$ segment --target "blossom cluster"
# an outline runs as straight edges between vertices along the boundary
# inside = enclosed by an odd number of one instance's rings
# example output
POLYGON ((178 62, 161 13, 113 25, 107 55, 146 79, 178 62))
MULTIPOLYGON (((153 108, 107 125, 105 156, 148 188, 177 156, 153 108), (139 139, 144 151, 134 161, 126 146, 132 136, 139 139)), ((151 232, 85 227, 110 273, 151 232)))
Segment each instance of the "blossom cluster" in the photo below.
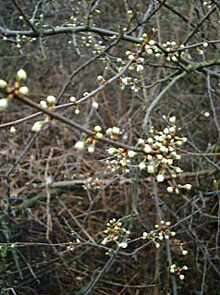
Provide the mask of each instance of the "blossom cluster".
POLYGON ((182 146, 187 140, 186 137, 181 137, 177 135, 176 118, 173 116, 168 119, 168 126, 161 131, 156 130, 152 127, 149 133, 150 136, 145 140, 143 139, 139 139, 137 145, 139 147, 143 150, 144 154, 143 158, 139 165, 140 170, 145 170, 152 175, 156 175, 157 182, 163 182, 165 179, 165 174, 167 174, 173 178, 175 178, 178 174, 182 172, 181 168, 175 165, 175 160, 180 160, 181 156, 178 152, 178 148, 182 146))
MULTIPOLYGON (((188 254, 188 252, 184 247, 184 243, 173 238, 176 236, 176 232, 171 229, 171 223, 172 222, 168 221, 161 220, 160 223, 155 225, 155 229, 150 231, 151 232, 143 232, 142 237, 143 240, 148 240, 154 243, 154 244, 156 248, 160 248, 161 247, 161 243, 165 240, 169 240, 171 243, 171 245, 174 244, 176 249, 177 246, 178 248, 178 253, 180 253, 184 256, 188 254)), ((171 266, 170 264, 170 273, 174 273, 178 276, 180 280, 183 280, 185 277, 183 273, 183 271, 187 270, 189 268, 185 265, 182 267, 177 266, 176 264, 172 264, 171 266)))
POLYGON ((95 151, 95 147, 98 141, 103 138, 104 134, 103 133, 102 127, 98 125, 97 125, 93 128, 94 134, 93 136, 89 136, 82 140, 77 141, 75 144, 75 149, 79 150, 77 151, 82 151, 86 148, 89 153, 94 153, 95 151))
POLYGON ((155 229, 150 231, 149 233, 144 231, 142 237, 144 240, 147 239, 153 242, 154 243, 156 248, 159 248, 161 244, 161 242, 165 239, 170 239, 170 237, 174 237, 176 234, 175 232, 170 229, 171 222, 169 221, 167 221, 161 220, 160 223, 155 225, 155 229))
POLYGON ((125 228, 120 220, 115 220, 117 219, 113 218, 106 224, 107 227, 104 231, 105 236, 101 243, 103 245, 105 245, 112 242, 118 244, 116 245, 120 248, 126 248, 127 246, 127 242, 130 231, 125 228))
MULTIPOLYGON (((186 137, 182 137, 177 134, 179 130, 176 125, 176 118, 173 116, 168 118, 164 117, 167 122, 167 126, 161 130, 157 130, 152 127, 149 132, 149 136, 145 139, 139 138, 133 149, 128 149, 120 147, 111 146, 106 149, 108 156, 105 160, 108 171, 120 173, 129 173, 133 167, 138 168, 141 172, 150 177, 154 177, 157 182, 161 183, 165 181, 168 183, 167 190, 168 193, 174 193, 179 194, 182 190, 188 191, 192 188, 191 184, 176 184, 175 180, 176 176, 184 171, 177 165, 177 161, 181 159, 181 156, 179 152, 180 147, 187 141, 186 137)), ((80 140, 75 143, 75 148, 80 151, 87 149, 88 153, 94 153, 97 142, 105 136, 115 141, 119 140, 122 135, 122 132, 120 128, 116 126, 103 130, 101 126, 98 125, 93 128, 94 135, 85 137, 84 139, 80 140)))
MULTIPOLYGON (((51 95, 47 96, 46 100, 42 100, 40 101, 40 105, 43 109, 47 109, 51 111, 53 111, 56 105, 56 101, 57 101, 56 97, 55 97, 51 95)), ((32 129, 33 132, 40 132, 45 125, 50 121, 50 117, 47 115, 46 115, 44 120, 37 121, 33 124, 32 129)))
POLYGON ((2 79, 0 79, 0 92, 1 92, 3 96, 4 97, 0 99, 0 111, 4 111, 8 108, 9 104, 9 103, 15 96, 17 97, 21 96, 26 95, 29 93, 29 89, 28 88, 24 83, 27 78, 27 73, 22 69, 21 69, 17 72, 15 81, 12 83, 10 83, 2 79))
POLYGON ((175 265, 177 264, 172 264, 170 267, 170 273, 175 274, 179 277, 180 280, 184 280, 185 279, 185 275, 184 272, 188 270, 188 267, 186 265, 180 266, 175 265))
POLYGON ((160 57, 162 52, 161 52, 160 48, 156 45, 156 41, 152 39, 150 40, 146 43, 144 47, 145 51, 145 53, 148 55, 152 55, 153 53, 155 57, 160 57))
POLYGON ((183 184, 185 185, 176 184, 174 181, 178 174, 182 173, 182 169, 175 163, 182 158, 179 152, 178 153, 180 147, 187 141, 186 137, 180 137, 178 134, 178 129, 176 125, 176 119, 174 116, 169 118, 164 117, 167 121, 168 126, 161 130, 157 130, 153 128, 149 131, 149 135, 147 139, 140 138, 138 139, 134 150, 128 150, 123 148, 111 147, 108 148, 107 152, 109 156, 106 160, 107 167, 113 172, 115 171, 128 173, 132 167, 138 167, 138 169, 149 176, 154 177, 158 183, 164 182, 167 177, 168 183, 167 191, 170 193, 178 193, 182 190, 191 190, 191 184, 183 184))

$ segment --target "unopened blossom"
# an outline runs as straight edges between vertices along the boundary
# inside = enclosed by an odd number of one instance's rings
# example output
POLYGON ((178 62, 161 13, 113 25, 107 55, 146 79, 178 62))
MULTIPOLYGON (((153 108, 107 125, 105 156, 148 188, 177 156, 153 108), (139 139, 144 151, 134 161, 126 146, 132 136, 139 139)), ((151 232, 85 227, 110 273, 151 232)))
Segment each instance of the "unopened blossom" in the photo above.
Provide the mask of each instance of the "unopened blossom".
POLYGON ((56 104, 56 97, 51 95, 49 95, 49 97, 48 95, 46 99, 48 103, 49 104, 53 105, 56 104))
POLYGON ((27 78, 27 73, 24 71, 26 70, 20 69, 17 73, 16 77, 18 81, 25 81, 27 78))
POLYGON ((7 98, 4 98, 0 99, 0 111, 3 111, 7 109, 8 105, 8 99, 7 98))
POLYGON ((1 79, 0 80, 0 89, 5 89, 7 86, 7 82, 5 80, 1 79))
POLYGON ((37 121, 37 123, 36 121, 32 127, 32 131, 37 133, 40 132, 43 127, 45 123, 45 121, 37 121))
POLYGON ((23 86, 19 88, 19 94, 23 95, 27 95, 29 92, 29 91, 28 87, 24 86, 23 86))
POLYGON ((164 175, 160 174, 159 175, 158 174, 156 178, 157 182, 163 182, 165 178, 164 179, 164 175))
POLYGON ((93 101, 92 104, 92 108, 94 109, 98 109, 99 105, 96 101, 93 101))
POLYGON ((76 149, 80 151, 84 150, 85 146, 85 143, 82 141, 78 141, 75 143, 75 147, 74 145, 75 149, 76 149))

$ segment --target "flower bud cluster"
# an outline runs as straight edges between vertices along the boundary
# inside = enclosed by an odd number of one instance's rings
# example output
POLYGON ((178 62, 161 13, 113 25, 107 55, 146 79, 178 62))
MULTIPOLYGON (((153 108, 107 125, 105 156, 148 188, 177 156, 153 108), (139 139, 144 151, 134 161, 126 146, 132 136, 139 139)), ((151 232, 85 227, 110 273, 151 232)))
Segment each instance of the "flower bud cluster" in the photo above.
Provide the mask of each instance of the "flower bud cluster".
POLYGON ((94 127, 93 132, 94 130, 94 135, 86 138, 83 140, 78 141, 75 143, 75 147, 78 151, 82 151, 86 148, 89 153, 94 153, 95 151, 95 147, 98 141, 103 138, 104 135, 101 126, 98 125, 94 127))
MULTIPOLYGON (((37 39, 38 38, 26 36, 24 35, 17 34, 15 39, 16 47, 16 48, 20 50, 22 48, 27 44, 30 44, 36 41, 37 39)), ((4 40, 8 40, 6 36, 5 38, 2 39, 4 40)))
POLYGON ((144 47, 145 51, 146 54, 149 55, 154 55, 155 57, 159 57, 161 56, 161 52, 160 48, 156 45, 156 41, 154 40, 149 40, 145 45, 144 47))
MULTIPOLYGON (((45 109, 47 109, 51 111, 53 111, 56 105, 56 101, 57 101, 56 97, 55 97, 51 95, 49 96, 47 96, 46 100, 41 100, 40 102, 40 106, 45 109)), ((42 129, 51 119, 48 115, 46 115, 44 120, 37 121, 33 124, 32 129, 32 131, 37 133, 41 131, 42 129)))
POLYGON ((207 7, 209 9, 213 8, 212 7, 213 2, 211 1, 203 1, 204 8, 205 7, 207 7))
POLYGON ((116 126, 114 126, 112 127, 107 129, 106 132, 106 137, 107 135, 110 139, 114 140, 118 140, 122 134, 122 132, 120 128, 116 126))
MULTIPOLYGON (((92 33, 88 33, 85 37, 85 35, 81 36, 81 42, 82 46, 89 48, 91 48, 94 55, 97 54, 101 53, 105 48, 105 45, 104 45, 102 40, 97 40, 92 33)), ((70 44, 74 42, 68 42, 70 44)))
POLYGON ((167 58, 166 56, 167 61, 172 61, 174 62, 178 61, 179 55, 175 53, 175 50, 178 49, 178 46, 176 42, 174 41, 168 41, 162 44, 162 48, 165 50, 168 55, 167 58))
MULTIPOLYGON (((132 91, 134 91, 136 94, 139 90, 139 85, 138 87, 139 80, 136 78, 125 76, 126 77, 121 77, 121 89, 124 90, 127 85, 132 91)), ((129 70, 133 70, 134 69, 134 65, 131 65, 129 68, 129 70)))
POLYGON ((175 265, 177 264, 172 264, 170 267, 170 273, 175 274, 179 277, 180 280, 184 280, 185 279, 185 275, 184 272, 188 270, 188 267, 186 265, 180 266, 182 267, 175 265))
POLYGON ((130 231, 123 227, 123 225, 121 221, 114 218, 107 223, 107 227, 104 231, 105 236, 101 243, 103 245, 105 245, 112 242, 116 243, 118 247, 122 248, 126 248, 127 246, 127 239, 130 233, 130 231))
POLYGON ((56 97, 55 97, 51 95, 49 96, 47 96, 46 100, 41 100, 40 102, 40 106, 45 109, 53 110, 56 104, 56 99, 57 101, 56 97))
POLYGON ((188 254, 188 249, 187 251, 184 247, 184 243, 181 241, 177 239, 174 239, 173 241, 173 245, 175 250, 177 253, 182 255, 185 256, 188 254))
MULTIPOLYGON (((133 61, 132 62, 128 68, 131 75, 131 73, 137 74, 138 73, 142 73, 144 70, 144 64, 145 60, 143 56, 141 56, 141 53, 138 53, 132 52, 129 50, 126 51, 126 56, 129 61, 133 61)), ((124 87, 129 87, 130 89, 136 93, 138 92, 140 88, 138 84, 140 83, 139 79, 136 78, 136 74, 135 77, 132 77, 132 75, 126 76, 124 75, 120 77, 121 83, 121 89, 123 90, 126 88, 124 87)), ((119 71, 123 69, 126 64, 122 59, 118 58, 117 63, 118 61, 118 67, 119 71)))
POLYGON ((11 85, 6 81, 2 79, 0 79, 0 91, 4 96, 4 97, 0 99, 0 111, 4 111, 8 108, 9 102, 13 97, 17 97, 26 95, 30 92, 29 91, 28 87, 24 85, 24 83, 27 78, 27 73, 22 69, 20 69, 17 73, 15 82, 11 85))
POLYGON ((102 181, 97 177, 93 178, 95 177, 89 177, 86 181, 84 185, 83 184, 84 189, 95 190, 100 189, 102 185, 102 181))
POLYGON ((72 104, 73 103, 74 108, 74 112, 76 115, 80 114, 79 103, 78 105, 76 97, 72 96, 69 98, 69 100, 72 104))
POLYGON ((173 184, 171 187, 171 185, 167 187, 167 192, 170 193, 174 193, 179 194, 181 190, 190 191, 192 189, 192 185, 188 183, 183 185, 179 184, 173 184))
MULTIPOLYGON (((138 166, 141 171, 146 172, 150 176, 155 177, 156 181, 160 183, 165 181, 166 176, 168 176, 172 179, 177 177, 177 174, 182 173, 182 169, 176 165, 176 161, 181 159, 178 149, 188 140, 184 137, 179 137, 177 134, 178 129, 176 126, 176 118, 173 116, 168 119, 168 126, 161 131, 155 130, 153 127, 150 131, 149 137, 146 139, 139 138, 136 145, 140 152, 128 150, 122 148, 110 147, 107 151, 110 157, 106 161, 108 166, 113 172, 120 170, 127 173, 130 169, 130 167, 138 166)), ((180 190, 190 190, 192 185, 188 184, 182 185, 170 184, 166 190, 170 193, 179 193, 180 190)), ((105 134, 112 139, 117 140, 119 135, 121 135, 121 131, 118 127, 108 128, 105 134)))
POLYGON ((133 62, 132 66, 130 66, 129 70, 134 70, 138 73, 143 72, 144 68, 144 61, 145 61, 143 57, 139 57, 135 56, 135 54, 128 50, 126 51, 126 55, 128 59, 128 60, 133 61, 133 62))
POLYGON ((167 173, 174 179, 178 174, 182 172, 181 168, 175 165, 175 161, 180 159, 181 157, 178 153, 178 148, 182 146, 187 140, 185 137, 180 137, 177 135, 176 118, 171 116, 168 121, 168 127, 164 128, 162 131, 158 131, 153 128, 150 131, 150 135, 147 140, 139 139, 137 145, 139 147, 143 149, 144 155, 142 159, 139 163, 139 170, 146 170, 148 174, 152 175, 156 177, 157 182, 163 182, 167 173))
POLYGON ((111 169, 112 172, 119 171, 123 171, 121 172, 128 173, 130 170, 130 166, 132 163, 132 158, 134 158, 135 157, 137 153, 131 150, 128 150, 121 148, 110 147, 107 151, 108 153, 111 157, 106 160, 108 170, 109 169, 111 169))
POLYGON ((154 243, 156 248, 159 248, 161 244, 161 242, 165 239, 170 239, 170 238, 175 236, 176 234, 175 232, 170 230, 170 225, 171 225, 170 221, 167 221, 161 220, 160 223, 155 225, 155 230, 150 231, 149 233, 147 232, 143 232, 142 238, 145 239, 147 239, 153 242, 154 243))

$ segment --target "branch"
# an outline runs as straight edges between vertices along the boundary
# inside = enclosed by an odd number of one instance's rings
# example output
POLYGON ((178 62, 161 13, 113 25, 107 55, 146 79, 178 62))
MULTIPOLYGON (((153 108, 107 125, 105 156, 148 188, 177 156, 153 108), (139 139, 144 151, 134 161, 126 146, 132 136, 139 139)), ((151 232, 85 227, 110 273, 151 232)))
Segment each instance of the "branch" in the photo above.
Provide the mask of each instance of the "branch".
MULTIPOLYGON (((135 43, 139 43, 139 44, 143 42, 143 38, 137 38, 126 34, 122 35, 121 32, 116 32, 111 30, 105 29, 99 27, 77 26, 58 26, 51 29, 46 29, 41 31, 40 33, 41 37, 47 37, 56 35, 69 33, 71 34, 75 34, 85 32, 92 32, 98 34, 102 36, 113 37, 118 38, 116 37, 121 37, 122 40, 135 43)), ((19 35, 35 38, 39 37, 39 33, 37 33, 31 30, 12 30, 4 28, 0 25, 0 33, 4 35, 6 37, 16 37, 19 35)))

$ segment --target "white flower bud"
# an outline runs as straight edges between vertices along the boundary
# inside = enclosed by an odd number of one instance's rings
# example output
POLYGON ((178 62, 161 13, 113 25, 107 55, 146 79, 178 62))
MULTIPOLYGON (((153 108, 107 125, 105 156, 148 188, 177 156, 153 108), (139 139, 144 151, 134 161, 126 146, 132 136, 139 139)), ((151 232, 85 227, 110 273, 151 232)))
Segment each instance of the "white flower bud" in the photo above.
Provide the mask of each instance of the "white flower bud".
POLYGON ((140 65, 137 65, 136 71, 138 72, 142 72, 144 69, 143 65, 139 64, 140 65))
POLYGON ((40 106, 45 109, 48 107, 47 104, 47 102, 43 100, 40 101, 40 106))
POLYGON ((10 129, 10 133, 15 134, 16 133, 16 129, 13 125, 10 129))
POLYGON ((162 160, 163 158, 164 157, 160 154, 157 154, 156 156, 158 160, 162 160))
POLYGON ((133 54, 130 54, 128 57, 129 60, 132 61, 136 58, 135 57, 133 54))
POLYGON ((169 118, 169 122, 173 124, 176 122, 176 118, 177 117, 173 116, 169 118))
POLYGON ((92 104, 92 108, 94 109, 98 109, 99 105, 96 101, 93 101, 92 104))
POLYGON ((176 167, 175 169, 176 173, 182 173, 183 171, 180 167, 176 167))
POLYGON ((101 243, 102 245, 106 245, 108 242, 108 238, 107 237, 103 239, 101 243))
POLYGON ((140 165, 138 165, 140 170, 144 170, 146 167, 146 163, 143 161, 138 164, 140 165))
POLYGON ((167 163, 168 165, 172 165, 173 163, 173 159, 167 159, 167 163))
POLYGON ((118 244, 118 247, 123 248, 127 248, 128 245, 127 242, 122 242, 118 244))
POLYGON ((144 146, 144 152, 147 153, 151 153, 152 151, 152 149, 150 145, 146 144, 144 146))
POLYGON ((174 62, 178 61, 178 60, 177 56, 173 55, 171 58, 172 61, 174 62))
POLYGON ((35 132, 40 132, 40 131, 44 125, 45 123, 45 121, 37 121, 37 123, 36 121, 32 127, 32 131, 35 132))
POLYGON ((174 133, 176 131, 176 127, 174 126, 173 126, 169 128, 169 132, 172 133, 174 133))
POLYGON ((95 149, 95 145, 93 144, 92 144, 88 146, 88 152, 90 153, 94 153, 95 149))
POLYGON ((147 141, 149 144, 153 144, 154 141, 153 138, 149 137, 147 140, 147 141))
POLYGON ((4 98, 0 99, 0 111, 3 111, 7 109, 8 105, 8 99, 7 98, 4 98))
POLYGON ((170 267, 170 273, 175 273, 176 268, 176 264, 172 264, 170 267))
POLYGON ((4 80, 0 79, 0 89, 5 89, 7 86, 7 82, 4 80))
POLYGON ((49 95, 51 96, 47 96, 46 101, 47 99, 47 103, 51 105, 55 105, 56 103, 56 97, 49 95))
POLYGON ((185 187, 183 188, 189 191, 192 189, 192 185, 190 184, 186 184, 182 187, 185 187))
POLYGON ((79 108, 76 108, 75 110, 75 114, 78 115, 80 112, 79 108))
POLYGON ((137 142, 137 144, 143 145, 144 143, 144 139, 140 138, 139 138, 137 142))
POLYGON ((156 178, 157 182, 163 182, 165 178, 164 179, 164 175, 160 174, 158 174, 156 178))
MULTIPOLYGON (((147 49, 145 48, 147 54, 152 55, 153 54, 153 50, 151 48, 147 49)), ((145 45, 145 47, 146 47, 146 46, 145 45)))
POLYGON ((180 280, 184 280, 185 276, 182 274, 180 274, 179 277, 180 280))
POLYGON ((160 244, 157 242, 156 241, 155 245, 157 249, 160 248, 160 244))
POLYGON ((109 155, 114 155, 117 151, 117 149, 113 147, 112 147, 107 150, 107 151, 109 155))
POLYGON ((112 134, 112 128, 108 128, 106 131, 106 135, 109 136, 113 135, 112 134))
POLYGON ((154 40, 150 40, 148 43, 150 44, 148 45, 152 45, 150 46, 155 45, 156 42, 154 40))
POLYGON ((168 187, 167 188, 167 192, 169 193, 173 193, 174 189, 174 188, 170 186, 168 187))
POLYGON ((69 98, 69 99, 71 103, 75 103, 76 101, 76 97, 72 96, 69 98))
POLYGON ((116 135, 120 135, 121 132, 119 127, 114 127, 116 126, 112 127, 112 133, 116 135))
POLYGON ((98 139, 102 139, 103 138, 103 134, 101 132, 97 132, 95 135, 96 138, 98 139))
POLYGON ((133 158, 136 154, 137 153, 131 150, 128 151, 128 156, 129 158, 133 158))
POLYGON ((179 140, 177 141, 176 142, 177 147, 178 146, 182 146, 183 145, 183 141, 179 140))
POLYGON ((102 129, 101 126, 98 125, 94 127, 94 131, 97 132, 101 132, 102 129))
POLYGON ((126 167, 128 164, 128 160, 124 158, 120 160, 120 163, 122 167, 126 167))
POLYGON ((168 151, 168 148, 162 145, 161 147, 160 145, 160 152, 165 153, 169 152, 168 151))
POLYGON ((85 143, 82 141, 78 141, 75 143, 75 147, 74 145, 75 149, 76 149, 80 151, 84 150, 85 146, 85 143))
POLYGON ((26 95, 30 92, 29 91, 28 87, 24 86, 23 86, 19 88, 19 94, 26 95))
POLYGON ((210 113, 209 112, 205 112, 203 113, 204 117, 208 118, 210 115, 210 113))
POLYGON ((147 167, 147 171, 149 174, 153 174, 155 172, 155 168, 154 165, 148 165, 147 167))
POLYGON ((17 72, 16 79, 19 81, 25 81, 27 79, 27 75, 26 71, 25 71, 22 69, 21 69, 17 72))

